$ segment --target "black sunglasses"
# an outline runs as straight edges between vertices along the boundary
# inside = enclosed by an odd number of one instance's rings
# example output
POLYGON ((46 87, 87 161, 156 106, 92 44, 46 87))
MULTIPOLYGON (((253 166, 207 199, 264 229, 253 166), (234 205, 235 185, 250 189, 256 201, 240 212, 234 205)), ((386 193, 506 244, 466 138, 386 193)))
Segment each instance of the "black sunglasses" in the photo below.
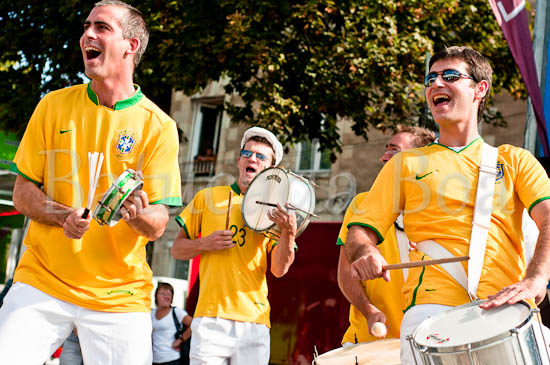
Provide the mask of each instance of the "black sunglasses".
POLYGON ((451 83, 458 81, 461 78, 468 78, 474 80, 472 76, 465 74, 453 69, 448 69, 441 72, 431 72, 425 77, 424 84, 427 88, 433 85, 439 75, 441 75, 443 80, 446 82, 451 83))
POLYGON ((251 158, 255 153, 257 159, 261 161, 267 161, 268 159, 268 157, 261 153, 255 152, 248 150, 243 149, 243 150, 240 151, 240 156, 247 158, 251 158))

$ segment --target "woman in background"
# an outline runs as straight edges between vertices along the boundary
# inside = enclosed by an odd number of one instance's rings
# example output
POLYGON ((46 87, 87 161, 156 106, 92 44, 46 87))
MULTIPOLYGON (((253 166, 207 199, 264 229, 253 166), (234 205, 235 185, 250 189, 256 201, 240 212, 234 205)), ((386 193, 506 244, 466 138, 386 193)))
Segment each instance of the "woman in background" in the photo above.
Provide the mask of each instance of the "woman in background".
POLYGON ((184 351, 180 352, 185 343, 189 344, 191 333, 190 327, 192 319, 183 308, 172 307, 172 303, 174 292, 172 285, 168 283, 159 282, 155 294, 155 303, 157 308, 152 310, 152 325, 153 365, 174 365, 185 364, 189 362, 188 357, 190 353, 184 351), (177 321, 184 330, 180 337, 176 338, 177 329, 175 321, 178 320, 177 321), (176 320, 173 318, 175 313, 176 320))

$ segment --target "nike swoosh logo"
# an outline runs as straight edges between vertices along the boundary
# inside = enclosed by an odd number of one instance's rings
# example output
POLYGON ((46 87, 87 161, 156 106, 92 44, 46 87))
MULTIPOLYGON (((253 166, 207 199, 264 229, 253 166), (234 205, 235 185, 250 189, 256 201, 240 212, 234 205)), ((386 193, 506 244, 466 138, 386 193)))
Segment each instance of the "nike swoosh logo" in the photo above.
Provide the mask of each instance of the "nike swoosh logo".
POLYGON ((67 129, 69 130, 60 130, 60 134, 62 134, 67 133, 72 131, 72 129, 67 129))
POLYGON ((424 175, 418 176, 420 175, 417 175, 415 176, 416 180, 420 180, 424 178, 433 173, 433 172, 434 171, 430 172, 424 175))

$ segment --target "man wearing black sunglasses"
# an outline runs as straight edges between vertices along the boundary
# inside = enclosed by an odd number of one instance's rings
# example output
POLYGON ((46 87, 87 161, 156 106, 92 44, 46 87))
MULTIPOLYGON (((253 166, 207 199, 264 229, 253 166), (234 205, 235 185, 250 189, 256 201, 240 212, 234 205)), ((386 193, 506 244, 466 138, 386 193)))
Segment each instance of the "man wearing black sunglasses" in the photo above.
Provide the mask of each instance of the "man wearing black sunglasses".
MULTIPOLYGON (((464 286, 457 277, 438 265, 410 269, 403 291, 407 306, 401 329, 401 359, 404 365, 414 363, 410 344, 404 340, 428 317, 469 302, 472 298, 488 299, 479 306, 487 309, 524 300, 535 306, 534 298, 541 299, 550 275, 550 183, 543 167, 528 151, 508 145, 499 146, 496 164, 482 169, 493 172, 493 183, 488 183, 494 201, 485 211, 490 223, 486 226, 472 228, 474 213, 484 204, 476 204, 476 195, 482 151, 487 149, 477 129, 491 85, 492 69, 487 59, 478 52, 468 47, 449 47, 434 55, 430 61, 430 71, 425 80, 427 104, 440 128, 440 139, 429 146, 404 152, 389 161, 382 170, 360 208, 365 214, 355 214, 351 219, 346 250, 355 278, 365 280, 381 277, 390 281, 390 271, 381 269, 387 263, 375 245, 385 238, 379 233, 387 232, 399 213, 403 211, 405 232, 410 240, 423 247, 425 242, 444 249, 452 256, 467 256, 470 252, 470 241, 473 247, 486 243, 485 249, 469 257, 479 261, 480 279, 464 286), (521 230, 522 214, 525 206, 541 231, 534 256, 526 269, 521 230), (481 229, 488 233, 486 239, 476 239, 472 233, 481 229)), ((434 258, 420 249, 410 252, 410 261, 419 261, 434 258)), ((464 271, 468 271, 469 263, 458 264, 464 271)))
POLYGON ((190 354, 191 364, 268 364, 270 351, 269 319, 270 307, 267 298, 267 284, 266 280, 267 256, 271 255, 271 271, 277 278, 285 275, 294 259, 296 229, 296 217, 294 213, 279 206, 270 211, 268 217, 282 229, 278 243, 245 226, 241 211, 242 199, 254 177, 265 169, 279 164, 283 156, 283 147, 272 133, 263 128, 253 127, 244 132, 241 144, 241 149, 237 162, 239 176, 231 186, 218 186, 199 191, 190 203, 176 219, 182 228, 172 247, 172 256, 177 259, 190 259, 200 254, 200 293, 191 328, 193 333, 190 354))

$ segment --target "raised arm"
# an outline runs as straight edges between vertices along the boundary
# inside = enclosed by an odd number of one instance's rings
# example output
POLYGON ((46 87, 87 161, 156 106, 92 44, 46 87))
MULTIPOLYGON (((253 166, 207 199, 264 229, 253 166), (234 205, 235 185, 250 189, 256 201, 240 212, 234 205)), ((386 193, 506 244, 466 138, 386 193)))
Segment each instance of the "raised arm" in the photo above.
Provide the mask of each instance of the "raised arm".
POLYGON ((269 218, 281 228, 281 234, 277 245, 273 249, 271 256, 271 271, 274 276, 278 278, 283 276, 287 273, 295 258, 295 239, 297 230, 297 226, 295 213, 287 209, 282 208, 278 203, 276 208, 269 212, 269 218))

